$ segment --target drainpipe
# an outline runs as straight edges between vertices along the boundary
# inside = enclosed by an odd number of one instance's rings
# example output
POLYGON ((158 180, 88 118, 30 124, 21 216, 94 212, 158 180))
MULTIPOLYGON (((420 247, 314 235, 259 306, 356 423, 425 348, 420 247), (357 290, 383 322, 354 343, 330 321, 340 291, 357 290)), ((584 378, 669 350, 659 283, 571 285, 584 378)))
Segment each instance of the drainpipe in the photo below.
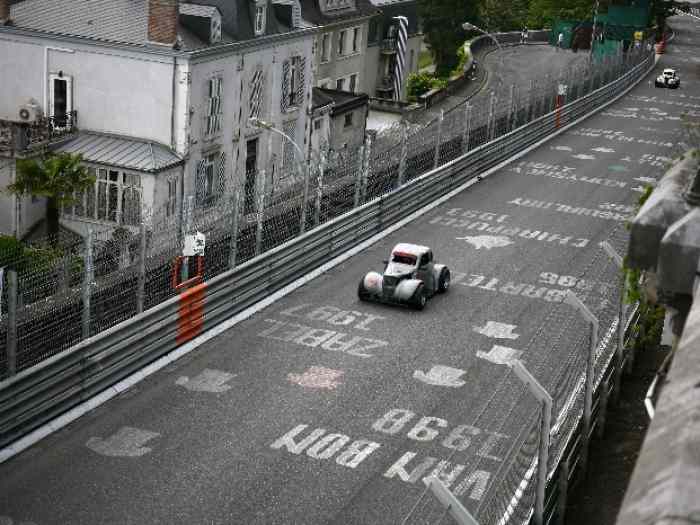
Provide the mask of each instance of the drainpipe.
POLYGON ((171 147, 176 151, 175 124, 176 98, 176 91, 177 69, 177 56, 174 56, 173 59, 172 82, 171 99, 171 147))

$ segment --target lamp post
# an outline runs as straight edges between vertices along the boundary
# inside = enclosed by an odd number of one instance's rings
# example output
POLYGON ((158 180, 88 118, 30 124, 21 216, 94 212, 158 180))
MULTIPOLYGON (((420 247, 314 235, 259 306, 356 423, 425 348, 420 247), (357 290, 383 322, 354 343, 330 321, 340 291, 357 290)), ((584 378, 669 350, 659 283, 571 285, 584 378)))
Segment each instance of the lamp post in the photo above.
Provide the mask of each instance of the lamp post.
POLYGON ((308 166, 305 164, 303 151, 295 141, 285 133, 277 128, 272 124, 255 117, 250 117, 248 120, 252 126, 270 131, 283 137, 293 145, 296 154, 299 171, 304 180, 304 188, 303 201, 301 213, 300 228, 301 233, 305 232, 306 216, 306 210, 308 201, 309 181, 309 175, 308 166))
POLYGON ((473 24, 468 22, 464 22, 461 27, 466 31, 476 31, 481 33, 490 38, 496 45, 500 51, 504 51, 502 47, 496 38, 490 33, 473 24))

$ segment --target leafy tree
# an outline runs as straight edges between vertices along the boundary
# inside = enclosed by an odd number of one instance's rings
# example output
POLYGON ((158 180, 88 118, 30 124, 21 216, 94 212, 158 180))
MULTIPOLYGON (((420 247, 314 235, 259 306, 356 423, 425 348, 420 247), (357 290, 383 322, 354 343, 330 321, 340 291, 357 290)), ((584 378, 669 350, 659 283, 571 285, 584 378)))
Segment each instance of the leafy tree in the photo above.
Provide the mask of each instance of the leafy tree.
POLYGON ((480 17, 484 24, 484 29, 494 32, 503 31, 511 31, 520 30, 528 24, 528 15, 530 0, 481 0, 479 8, 480 17))
POLYGON ((81 163, 83 158, 78 154, 62 153, 56 154, 50 153, 43 158, 37 159, 25 159, 17 161, 17 173, 15 181, 6 188, 9 193, 19 196, 29 195, 46 198, 46 213, 47 227, 52 245, 56 246, 58 242, 60 208, 74 203, 74 193, 80 193, 91 187, 95 182, 95 177, 89 174, 86 168, 81 163))
POLYGON ((664 30, 666 25, 666 19, 674 14, 675 10, 681 7, 678 3, 672 0, 652 0, 651 5, 651 21, 656 27, 656 40, 659 41, 662 39, 664 30))
MULTIPOLYGON (((533 27, 551 27, 556 18, 571 20, 592 20, 596 7, 596 0, 531 0, 529 7, 528 22, 533 27)), ((606 12, 609 4, 617 0, 600 0, 598 3, 598 14, 606 12)))
POLYGON ((436 76, 446 78, 458 63, 457 51, 466 39, 466 32, 461 28, 463 22, 479 23, 478 16, 478 4, 476 0, 418 0, 419 13, 423 23, 423 29, 426 41, 433 53, 436 67, 436 76))

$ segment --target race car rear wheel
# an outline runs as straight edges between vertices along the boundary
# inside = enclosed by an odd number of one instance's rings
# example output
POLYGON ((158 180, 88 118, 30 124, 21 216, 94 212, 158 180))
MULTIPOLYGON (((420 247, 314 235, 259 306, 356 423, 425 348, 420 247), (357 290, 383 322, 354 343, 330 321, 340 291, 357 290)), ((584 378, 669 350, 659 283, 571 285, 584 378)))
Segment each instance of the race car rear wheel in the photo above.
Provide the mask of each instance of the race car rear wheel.
POLYGON ((365 288, 364 283, 364 277, 360 282, 358 286, 358 298, 362 301, 367 301, 370 299, 370 295, 365 288))
POLYGON ((427 297, 425 292, 425 288, 423 284, 419 284, 416 289, 410 300, 410 305, 413 309, 418 310, 423 310, 426 305, 427 301, 427 297))
POLYGON ((451 277, 449 269, 443 268, 440 273, 438 281, 438 286, 437 288, 439 293, 446 293, 450 285, 451 277))

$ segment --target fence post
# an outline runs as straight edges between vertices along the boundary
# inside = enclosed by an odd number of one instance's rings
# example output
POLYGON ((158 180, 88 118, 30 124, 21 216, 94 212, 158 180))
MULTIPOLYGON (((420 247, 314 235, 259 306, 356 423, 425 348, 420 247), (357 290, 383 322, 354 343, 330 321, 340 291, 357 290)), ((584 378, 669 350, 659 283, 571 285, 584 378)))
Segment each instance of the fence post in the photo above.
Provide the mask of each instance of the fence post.
POLYGON ((606 240, 599 244, 602 248, 619 269, 621 277, 621 286, 618 304, 618 334, 616 352, 616 364, 613 391, 613 402, 617 403, 620 395, 624 356, 626 320, 624 314, 624 305, 626 286, 626 282, 624 272, 623 259, 611 245, 606 240))
MULTIPOLYGON (((194 196, 187 196, 187 203, 185 207, 184 234, 183 239, 183 247, 184 245, 184 236, 188 235, 192 233, 192 225, 194 209, 194 196)), ((181 266, 181 283, 189 279, 189 261, 187 257, 185 257, 181 266)))
POLYGON ((517 359, 506 363, 529 390, 541 405, 541 420, 538 450, 537 479, 537 487, 535 505, 533 520, 534 525, 543 525, 544 521, 544 509, 545 493, 548 470, 548 459, 550 440, 552 403, 552 397, 527 369, 521 361, 517 359))
POLYGON ((564 525, 565 521, 568 491, 568 480, 570 472, 569 460, 567 459, 560 463, 559 488, 559 496, 557 500, 557 525, 564 525))
POLYGON ((471 124, 472 106, 467 102, 465 105, 464 123, 465 122, 463 134, 463 155, 469 151, 469 145, 471 128, 471 124))
POLYGON ((320 155, 320 162, 318 168, 317 189, 316 194, 314 214, 314 224, 317 225, 320 223, 320 216, 322 203, 323 189, 323 180, 327 162, 327 153, 325 148, 321 148, 320 155))
POLYGON ((488 124, 487 134, 488 142, 492 141, 495 131, 495 107, 496 97, 495 92, 491 91, 489 107, 488 124))
POLYGON ((240 188, 237 186, 233 193, 232 200, 231 225, 230 229, 231 235, 231 239, 229 249, 229 262, 228 266, 230 270, 235 267, 237 255, 237 245, 239 229, 240 201, 240 188))
POLYGON ((511 84, 510 88, 509 97, 508 117, 507 126, 507 132, 510 132, 513 128, 513 117, 514 107, 515 89, 515 85, 511 84))
MULTIPOLYGON (((255 247, 255 255, 259 255, 262 247, 262 240, 264 221, 264 217, 265 209, 264 211, 266 184, 266 170, 260 172, 262 181, 260 190, 257 199, 258 201, 256 209, 256 224, 255 247)), ((305 170, 307 175, 306 180, 307 187, 306 188, 304 202, 304 206, 305 208, 308 198, 308 170, 305 170)), ((305 214, 303 214, 304 222, 305 220, 305 214)))
POLYGON ((607 379, 602 385, 599 409, 596 432, 598 437, 601 438, 604 436, 606 417, 609 395, 609 390, 610 386, 607 379))
POLYGON ((408 149, 408 125, 406 121, 402 121, 401 138, 401 154, 399 162, 398 175, 398 184, 400 187, 404 183, 407 159, 408 149))
POLYGON ((357 208, 359 206, 361 194, 361 188, 363 179, 363 175, 365 163, 364 159, 365 145, 363 144, 360 148, 358 152, 357 167, 355 175, 355 188, 354 195, 353 208, 357 208))
POLYGON ((146 225, 143 221, 140 225, 140 241, 139 260, 137 286, 137 300, 136 309, 137 313, 142 313, 144 309, 145 295, 146 267, 147 246, 146 231, 146 225))
POLYGON ((308 203, 309 193, 309 182, 310 172, 308 162, 307 164, 303 164, 299 164, 303 171, 304 182, 303 185, 303 196, 301 212, 300 223, 300 233, 303 234, 306 228, 306 219, 308 203))
POLYGON ((534 99, 535 89, 536 84, 534 79, 530 79, 530 85, 528 99, 528 105, 527 122, 531 122, 535 117, 534 99))
POLYGON ((361 189, 361 193, 360 198, 363 203, 367 197, 367 187, 370 175, 372 171, 371 160, 373 140, 371 136, 367 136, 363 162, 364 162, 362 177, 361 189))
POLYGON ((7 272, 7 281, 8 287, 7 292, 8 314, 7 340, 6 344, 7 360, 7 368, 9 376, 13 376, 16 372, 17 350, 17 310, 18 278, 17 273, 14 269, 7 272))
POLYGON ((446 513, 449 513, 458 525, 480 525, 456 497, 451 493, 449 489, 440 479, 435 476, 431 476, 423 481, 436 498, 442 507, 446 509, 446 513))
POLYGON ((438 120, 438 124, 437 137, 434 154, 434 169, 440 166, 440 152, 442 139, 444 119, 444 110, 441 108, 440 113, 438 120))
POLYGON ((82 340, 89 338, 90 334, 91 302, 91 288, 94 278, 93 255, 93 230, 89 228, 85 242, 84 266, 84 272, 82 288, 82 301, 83 305, 82 312, 82 340))
POLYGON ((599 324, 598 320, 579 298, 568 289, 564 302, 579 310, 582 315, 590 324, 590 341, 587 359, 586 372, 584 406, 584 443, 582 451, 582 472, 586 471, 590 437, 592 406, 592 400, 594 384, 594 367, 595 355, 598 344, 598 332, 599 324))

